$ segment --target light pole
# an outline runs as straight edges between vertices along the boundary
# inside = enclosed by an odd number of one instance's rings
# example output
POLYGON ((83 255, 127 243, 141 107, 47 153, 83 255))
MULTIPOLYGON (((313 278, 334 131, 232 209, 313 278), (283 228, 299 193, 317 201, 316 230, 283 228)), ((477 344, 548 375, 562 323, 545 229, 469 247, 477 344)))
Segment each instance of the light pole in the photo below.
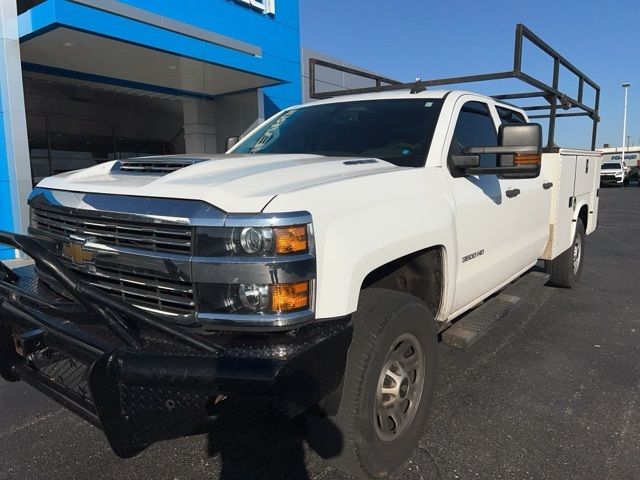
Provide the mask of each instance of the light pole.
MULTIPOLYGON (((626 82, 621 85, 624 89, 625 96, 624 101, 624 115, 623 126, 622 149, 622 160, 624 163, 625 159, 626 147, 625 148, 626 142, 626 138, 627 116, 627 110, 628 90, 631 85, 630 83, 626 82)), ((627 172, 623 172, 623 174, 625 173, 627 172)))

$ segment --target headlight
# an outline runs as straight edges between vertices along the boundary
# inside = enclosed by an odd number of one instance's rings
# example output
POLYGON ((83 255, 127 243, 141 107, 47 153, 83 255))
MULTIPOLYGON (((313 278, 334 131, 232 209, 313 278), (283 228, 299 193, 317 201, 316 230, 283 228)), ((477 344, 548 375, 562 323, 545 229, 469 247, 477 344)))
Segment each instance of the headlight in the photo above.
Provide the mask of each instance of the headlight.
POLYGON ((230 307, 237 309, 241 304, 244 309, 245 308, 253 312, 260 312, 266 310, 270 304, 270 289, 268 285, 261 285, 251 284, 249 285, 241 285, 231 288, 229 297, 227 301, 230 307))
POLYGON ((249 218, 245 222, 243 218, 237 219, 223 227, 196 227, 193 270, 197 283, 196 287, 197 309, 200 315, 205 315, 215 319, 216 314, 224 315, 227 322, 234 316, 278 317, 282 316, 309 315, 314 309, 316 267, 313 229, 310 216, 308 222, 302 223, 306 218, 298 215, 290 221, 294 224, 286 224, 282 218, 268 218, 273 224, 249 218))
POLYGON ((240 234, 240 244, 245 253, 250 254, 258 254, 270 251, 272 247, 273 232, 269 229, 263 228, 247 227, 242 230, 240 234))
POLYGON ((213 313, 264 314, 278 314, 294 312, 309 309, 311 305, 312 290, 310 281, 306 281, 288 284, 272 284, 268 285, 254 284, 226 285, 206 284, 199 287, 201 302, 201 308, 205 311, 213 313))
POLYGON ((267 257, 283 255, 309 253, 310 241, 309 225, 296 225, 281 227, 199 227, 196 231, 196 256, 258 256, 267 257))

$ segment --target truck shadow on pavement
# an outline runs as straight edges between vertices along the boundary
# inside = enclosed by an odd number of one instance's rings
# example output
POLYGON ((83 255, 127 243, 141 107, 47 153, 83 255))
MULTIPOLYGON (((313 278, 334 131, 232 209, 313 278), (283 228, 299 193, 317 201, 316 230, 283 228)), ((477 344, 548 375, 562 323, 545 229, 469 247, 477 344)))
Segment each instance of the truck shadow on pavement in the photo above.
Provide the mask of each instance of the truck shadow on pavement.
POLYGON ((304 420, 301 415, 290 420, 276 414, 272 408, 251 400, 238 400, 228 399, 220 403, 215 420, 209 426, 207 432, 207 449, 209 457, 218 457, 220 462, 219 480, 240 480, 269 479, 308 480, 312 478, 307 471, 305 449, 305 443, 325 459, 337 456, 342 450, 342 435, 338 428, 325 416, 317 417, 322 425, 322 441, 308 438, 304 420))

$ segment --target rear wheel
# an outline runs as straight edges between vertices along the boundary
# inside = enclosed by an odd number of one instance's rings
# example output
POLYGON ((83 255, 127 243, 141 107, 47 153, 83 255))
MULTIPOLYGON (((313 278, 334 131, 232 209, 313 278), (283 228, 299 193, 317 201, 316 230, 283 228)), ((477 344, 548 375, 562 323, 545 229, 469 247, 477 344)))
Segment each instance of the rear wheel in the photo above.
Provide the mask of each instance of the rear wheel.
POLYGON ((585 250, 585 241, 586 239, 584 226, 581 220, 577 220, 576 229, 571 247, 555 259, 546 262, 546 270, 550 275, 549 285, 565 288, 572 288, 576 286, 581 276, 583 265, 585 250))
POLYGON ((435 389, 437 368, 437 332, 434 318, 424 303, 411 295, 384 289, 366 289, 361 294, 358 310, 353 316, 354 338, 349 351, 343 389, 336 414, 324 418, 315 414, 306 414, 307 431, 311 445, 318 450, 329 451, 323 444, 331 436, 326 434, 331 424, 338 428, 342 437, 342 448, 330 461, 338 468, 359 479, 377 479, 386 477, 403 464, 417 446, 425 428, 435 389))

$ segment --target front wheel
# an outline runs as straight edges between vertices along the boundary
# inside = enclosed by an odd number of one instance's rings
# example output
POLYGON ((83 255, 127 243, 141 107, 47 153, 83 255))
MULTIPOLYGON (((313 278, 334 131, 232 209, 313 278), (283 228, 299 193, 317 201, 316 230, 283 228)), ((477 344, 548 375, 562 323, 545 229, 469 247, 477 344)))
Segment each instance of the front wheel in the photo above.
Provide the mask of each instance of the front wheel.
POLYGON ((307 414, 305 418, 309 440, 313 447, 321 446, 326 439, 327 421, 336 426, 342 435, 342 449, 331 461, 338 468, 359 479, 377 479, 386 477, 406 461, 417 446, 425 428, 435 389, 437 370, 437 332, 434 317, 423 302, 409 294, 383 289, 366 289, 361 294, 357 312, 353 315, 354 337, 349 351, 341 398, 335 415, 324 418, 316 414, 307 414))
POLYGON ((569 288, 575 287, 579 280, 582 273, 585 250, 585 243, 586 237, 585 232, 585 228, 581 220, 578 220, 576 226, 573 242, 570 248, 553 260, 546 262, 546 270, 550 275, 550 279, 549 284, 556 287, 569 288))

